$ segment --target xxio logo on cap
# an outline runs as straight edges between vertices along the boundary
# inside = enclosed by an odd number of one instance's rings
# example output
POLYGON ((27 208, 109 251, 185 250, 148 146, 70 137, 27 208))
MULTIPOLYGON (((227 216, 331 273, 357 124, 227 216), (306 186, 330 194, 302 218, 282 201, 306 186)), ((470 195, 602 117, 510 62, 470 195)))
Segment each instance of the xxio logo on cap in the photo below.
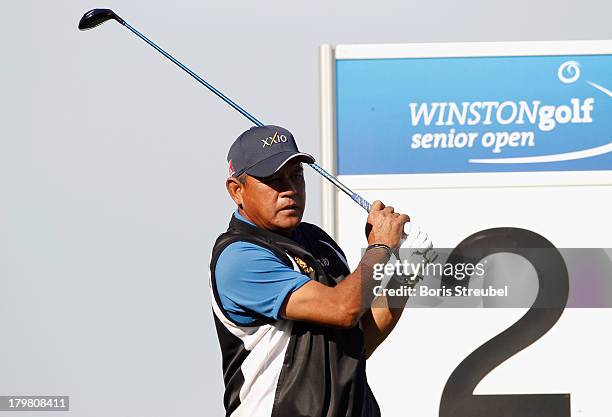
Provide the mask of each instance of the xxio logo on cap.
POLYGON ((268 137, 265 139, 261 139, 264 148, 267 146, 271 147, 274 144, 284 142, 282 143, 287 142, 287 138, 284 134, 279 135, 276 131, 273 136, 268 137))

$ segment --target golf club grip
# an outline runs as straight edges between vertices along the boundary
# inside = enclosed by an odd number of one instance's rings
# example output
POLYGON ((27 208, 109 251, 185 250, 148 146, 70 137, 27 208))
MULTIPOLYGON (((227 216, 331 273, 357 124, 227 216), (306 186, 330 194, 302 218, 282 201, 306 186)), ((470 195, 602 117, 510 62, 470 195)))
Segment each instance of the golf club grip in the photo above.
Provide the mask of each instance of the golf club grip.
POLYGON ((351 196, 352 199, 369 213, 372 207, 371 203, 366 200, 358 194, 354 192, 351 196))

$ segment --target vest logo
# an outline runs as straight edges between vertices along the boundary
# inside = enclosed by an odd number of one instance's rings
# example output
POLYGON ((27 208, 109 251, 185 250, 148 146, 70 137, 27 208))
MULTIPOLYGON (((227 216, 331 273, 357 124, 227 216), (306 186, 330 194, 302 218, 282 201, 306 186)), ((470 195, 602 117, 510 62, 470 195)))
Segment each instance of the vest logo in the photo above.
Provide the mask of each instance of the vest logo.
POLYGON ((279 135, 278 132, 275 132, 274 135, 261 140, 263 143, 263 148, 268 147, 272 147, 273 144, 279 143, 283 143, 287 142, 287 138, 284 134, 279 135))
POLYGON ((326 267, 330 266, 330 262, 328 258, 324 257, 317 259, 317 261, 321 266, 326 267))
POLYGON ((296 256, 294 256, 294 259, 295 261, 302 271, 308 274, 314 272, 314 269, 306 264, 307 263, 300 258, 296 256))

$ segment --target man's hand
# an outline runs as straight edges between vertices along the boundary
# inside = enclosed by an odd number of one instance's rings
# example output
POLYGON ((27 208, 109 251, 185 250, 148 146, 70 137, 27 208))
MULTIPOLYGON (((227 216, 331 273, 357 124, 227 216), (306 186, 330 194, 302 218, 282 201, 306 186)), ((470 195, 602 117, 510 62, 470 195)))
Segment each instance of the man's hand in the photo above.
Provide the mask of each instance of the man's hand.
POLYGON ((395 213, 393 207, 384 205, 381 201, 377 200, 373 204, 367 219, 366 228, 366 236, 369 245, 377 243, 387 245, 394 251, 399 247, 402 237, 405 224, 410 221, 409 215, 395 213))

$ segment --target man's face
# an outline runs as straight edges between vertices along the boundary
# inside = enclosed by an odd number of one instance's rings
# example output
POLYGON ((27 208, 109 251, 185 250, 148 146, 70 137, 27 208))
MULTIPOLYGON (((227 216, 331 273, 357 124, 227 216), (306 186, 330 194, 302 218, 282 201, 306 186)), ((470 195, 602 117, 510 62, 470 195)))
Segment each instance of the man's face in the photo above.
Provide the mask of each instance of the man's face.
POLYGON ((258 178, 247 175, 246 182, 242 184, 231 185, 228 179, 228 189, 234 200, 241 207, 241 214, 260 227, 289 235, 294 228, 299 224, 302 218, 305 206, 305 184, 302 165, 299 161, 291 160, 272 176, 264 178, 258 178))

